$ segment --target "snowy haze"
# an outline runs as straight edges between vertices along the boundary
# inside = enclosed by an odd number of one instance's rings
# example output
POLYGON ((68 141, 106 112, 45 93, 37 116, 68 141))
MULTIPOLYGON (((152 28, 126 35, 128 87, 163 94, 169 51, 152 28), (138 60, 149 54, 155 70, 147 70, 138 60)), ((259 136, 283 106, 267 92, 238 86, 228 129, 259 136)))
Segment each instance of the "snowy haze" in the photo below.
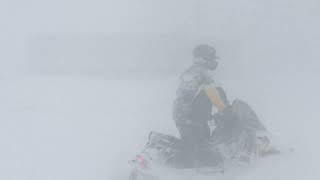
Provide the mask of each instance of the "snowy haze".
POLYGON ((190 65, 192 48, 199 43, 214 44, 221 59, 216 75, 216 81, 225 88, 230 98, 240 98, 248 102, 271 131, 276 134, 281 143, 294 148, 295 152, 261 162, 250 171, 233 178, 247 180, 270 180, 299 179, 315 180, 320 178, 318 167, 320 145, 317 140, 319 136, 319 104, 320 46, 320 2, 315 0, 278 0, 260 1, 246 0, 228 1, 208 0, 162 1, 144 0, 94 0, 90 1, 60 0, 53 1, 27 0, 0 0, 0 179, 21 180, 53 180, 126 179, 130 169, 127 161, 141 149, 146 141, 148 132, 154 130, 169 134, 178 135, 171 117, 171 109, 179 74, 190 65))

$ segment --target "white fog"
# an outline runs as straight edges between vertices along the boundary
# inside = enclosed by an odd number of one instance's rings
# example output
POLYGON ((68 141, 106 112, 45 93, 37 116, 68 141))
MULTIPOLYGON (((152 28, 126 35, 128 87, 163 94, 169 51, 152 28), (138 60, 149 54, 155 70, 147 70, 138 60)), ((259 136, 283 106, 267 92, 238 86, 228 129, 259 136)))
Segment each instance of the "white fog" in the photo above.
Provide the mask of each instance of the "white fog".
MULTIPOLYGON (((263 180, 317 180, 320 176, 318 169, 320 145, 318 141, 319 133, 319 113, 320 41, 320 2, 315 0, 275 0, 263 1, 243 0, 233 1, 211 0, 188 0, 182 1, 162 0, 158 1, 136 0, 94 0, 90 1, 60 0, 53 1, 43 0, 0 0, 0 180, 128 180, 131 168, 128 161, 141 151, 148 139, 148 132, 155 131, 179 137, 172 115, 172 107, 179 81, 179 75, 192 64, 192 52, 194 47, 200 44, 211 44, 217 51, 219 65, 214 76, 217 84, 223 87, 231 100, 239 98, 248 102, 268 129, 285 148, 295 150, 264 159, 238 175, 227 174, 216 179, 263 180)), ((177 179, 201 179, 196 176, 177 179)), ((210 179, 208 175, 202 179, 210 179)))

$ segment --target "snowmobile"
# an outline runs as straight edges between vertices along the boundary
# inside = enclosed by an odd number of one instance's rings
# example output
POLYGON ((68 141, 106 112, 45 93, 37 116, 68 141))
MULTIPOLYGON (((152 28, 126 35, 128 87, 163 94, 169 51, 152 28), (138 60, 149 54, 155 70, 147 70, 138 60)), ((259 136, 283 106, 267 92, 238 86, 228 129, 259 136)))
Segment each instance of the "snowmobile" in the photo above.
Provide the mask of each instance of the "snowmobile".
MULTIPOLYGON (((235 100, 229 105, 228 105, 222 113, 217 113, 213 116, 213 120, 209 123, 211 131, 210 139, 208 143, 198 146, 193 149, 188 149, 184 148, 179 138, 173 136, 155 132, 149 133, 148 141, 144 148, 134 159, 129 162, 132 167, 132 171, 128 180, 160 180, 161 175, 170 173, 174 175, 183 173, 187 174, 191 172, 196 172, 199 174, 222 174, 234 167, 249 165, 251 162, 263 157, 280 153, 279 150, 272 146, 269 133, 266 128, 249 105, 245 102, 241 100, 235 100)), ((219 91, 224 91, 220 89, 219 91)))

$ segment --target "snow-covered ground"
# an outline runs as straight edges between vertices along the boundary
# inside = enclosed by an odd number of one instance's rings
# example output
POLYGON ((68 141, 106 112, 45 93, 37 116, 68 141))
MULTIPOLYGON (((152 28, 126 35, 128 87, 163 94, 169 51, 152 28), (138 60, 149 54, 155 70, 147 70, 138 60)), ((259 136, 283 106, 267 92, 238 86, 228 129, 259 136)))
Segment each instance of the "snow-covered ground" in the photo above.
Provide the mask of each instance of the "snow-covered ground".
POLYGON ((0 155, 0 179, 7 179, 118 179, 127 177, 128 171, 128 160, 144 145, 148 132, 152 129, 167 132, 174 129, 169 113, 171 109, 171 97, 166 95, 170 94, 172 82, 165 83, 165 79, 152 82, 145 80, 110 80, 106 79, 53 77, 49 78, 28 78, 1 80, 0 127, 0 140, 1 144, 0 155))
MULTIPOLYGON (((7 180, 38 180, 42 179, 51 180, 123 180, 127 179, 130 169, 127 161, 141 149, 147 139, 149 131, 154 130, 169 134, 178 135, 171 119, 171 107, 175 92, 177 77, 147 77, 143 78, 131 77, 121 79, 96 77, 67 77, 59 76, 44 77, 27 76, 0 80, 0 179, 7 180)), ((289 90, 297 85, 294 81, 286 81, 285 86, 280 86, 284 79, 279 79, 274 81, 274 87, 262 87, 262 83, 268 86, 268 83, 253 82, 254 91, 247 92, 243 86, 233 89, 238 85, 230 83, 228 88, 235 92, 233 96, 240 94, 253 106, 272 131, 278 136, 278 141, 296 150, 292 153, 286 153, 280 156, 269 158, 257 163, 248 171, 240 173, 236 176, 227 175, 224 179, 259 180, 302 180, 300 179, 315 180, 320 178, 318 163, 320 159, 318 137, 319 137, 318 126, 317 105, 312 95, 316 96, 317 88, 300 88, 289 90), (256 91, 260 88, 264 95, 256 91)), ((302 86, 309 84, 305 81, 298 84, 302 86)))

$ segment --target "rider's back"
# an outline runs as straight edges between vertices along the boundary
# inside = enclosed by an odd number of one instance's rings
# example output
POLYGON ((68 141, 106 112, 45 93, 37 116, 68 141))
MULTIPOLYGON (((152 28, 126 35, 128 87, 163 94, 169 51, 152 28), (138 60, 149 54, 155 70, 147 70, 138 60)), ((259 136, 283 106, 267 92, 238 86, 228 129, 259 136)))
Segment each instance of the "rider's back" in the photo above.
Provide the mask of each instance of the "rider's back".
POLYGON ((193 65, 182 74, 180 78, 180 83, 177 92, 177 97, 174 103, 174 119, 178 124, 180 123, 184 124, 188 121, 192 121, 192 123, 196 123, 205 121, 209 120, 211 116, 212 104, 203 90, 204 85, 213 84, 214 82, 208 73, 208 69, 200 65, 193 65))

